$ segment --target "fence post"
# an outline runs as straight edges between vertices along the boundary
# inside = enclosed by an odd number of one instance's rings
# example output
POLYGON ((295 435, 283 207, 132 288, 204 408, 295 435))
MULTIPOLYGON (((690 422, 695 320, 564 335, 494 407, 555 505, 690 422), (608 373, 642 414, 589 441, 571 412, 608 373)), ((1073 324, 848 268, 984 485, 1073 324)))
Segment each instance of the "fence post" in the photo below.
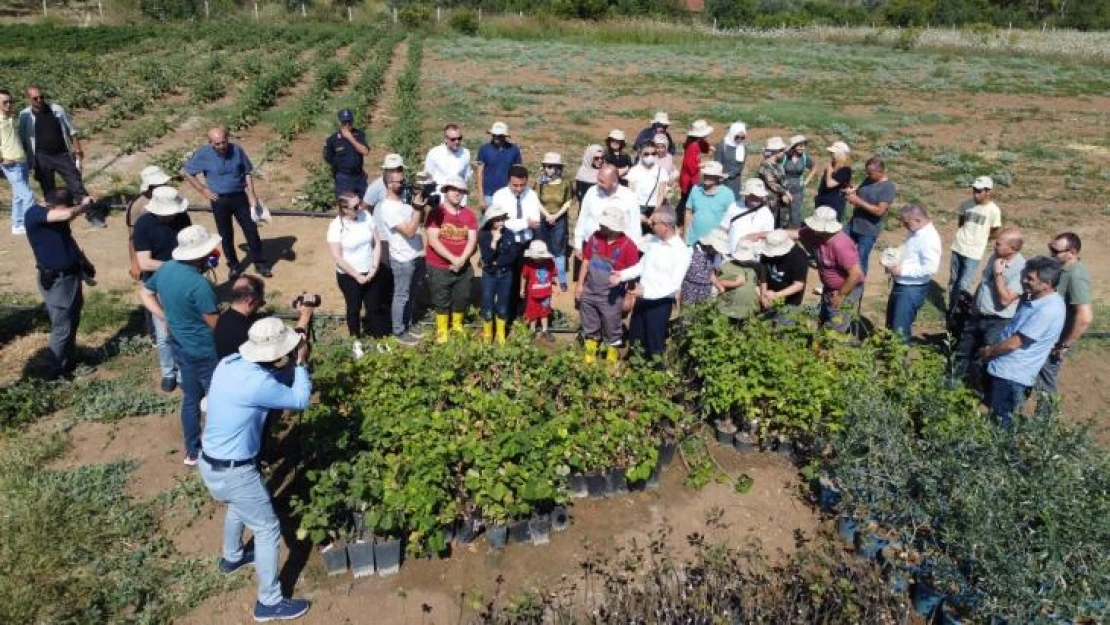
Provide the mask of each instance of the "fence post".
POLYGON ((102 0, 98 0, 98 11, 100 20, 103 20, 103 4, 102 0))
POLYGON ((352 7, 349 5, 347 6, 348 12, 348 19, 349 23, 353 21, 353 11, 352 7))
POLYGON ((436 22, 438 25, 441 21, 441 7, 437 6, 436 9, 436 22))
POLYGON ((210 21, 210 8, 209 1, 205 0, 204 5, 205 11, 206 21, 210 21))
POLYGON ((48 17, 48 13, 47 0, 43 0, 42 4, 43 8, 43 14, 44 18, 48 17))
POLYGON ((259 20, 259 9, 257 1, 255 1, 253 5, 254 15, 256 22, 260 21, 259 20))
POLYGON ((302 18, 306 20, 307 16, 306 6, 302 1, 301 6, 301 8, 302 18))
POLYGON ((480 7, 478 7, 478 13, 477 11, 478 17, 478 21, 480 25, 482 18, 482 8, 480 7))
POLYGON ((392 20, 395 25, 398 21, 398 15, 397 8, 393 6, 392 13, 392 20))
POLYGON ((718 28, 718 21, 716 17, 714 17, 713 22, 713 31, 716 32, 718 28))

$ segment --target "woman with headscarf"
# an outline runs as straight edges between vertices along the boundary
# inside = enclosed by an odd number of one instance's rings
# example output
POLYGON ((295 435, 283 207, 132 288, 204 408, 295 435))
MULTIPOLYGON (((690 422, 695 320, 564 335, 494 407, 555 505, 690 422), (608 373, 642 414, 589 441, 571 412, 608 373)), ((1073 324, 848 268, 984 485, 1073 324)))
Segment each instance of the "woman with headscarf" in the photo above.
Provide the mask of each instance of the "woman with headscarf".
POLYGON ((742 187, 742 177, 747 150, 747 133, 746 124, 741 121, 731 124, 728 132, 717 146, 715 158, 722 166, 725 174, 724 185, 733 191, 736 196, 740 198, 742 187))
POLYGON ((565 293, 568 289, 566 261, 566 252, 569 242, 568 212, 573 204, 571 186, 563 177, 563 162, 559 153, 549 152, 544 155, 542 162, 542 171, 533 184, 533 188, 543 207, 538 235, 553 256, 561 290, 565 293))
POLYGON ((681 198, 676 209, 677 224, 680 230, 685 225, 685 215, 687 203, 691 192, 698 183, 701 166, 701 158, 703 154, 710 154, 711 147, 707 139, 714 129, 704 120, 696 120, 687 132, 687 137, 683 149, 682 164, 680 169, 679 186, 681 193, 681 198))
POLYGON ((774 136, 768 139, 763 151, 763 157, 758 172, 758 177, 763 181, 768 193, 766 203, 768 207, 775 216, 775 224, 777 228, 785 228, 790 220, 789 212, 792 199, 790 192, 785 186, 785 173, 782 166, 783 156, 787 146, 781 137, 774 136))
POLYGON ((789 227, 794 230, 801 226, 804 188, 813 176, 814 162, 806 152, 807 140, 804 135, 796 135, 790 138, 790 146, 782 160, 783 171, 785 176, 784 185, 790 194, 789 227))
POLYGON ((597 144, 592 144, 586 148, 582 159, 582 163, 577 172, 575 180, 575 195, 578 203, 581 204, 582 199, 588 189, 596 184, 598 172, 604 163, 604 150, 602 146, 597 144))

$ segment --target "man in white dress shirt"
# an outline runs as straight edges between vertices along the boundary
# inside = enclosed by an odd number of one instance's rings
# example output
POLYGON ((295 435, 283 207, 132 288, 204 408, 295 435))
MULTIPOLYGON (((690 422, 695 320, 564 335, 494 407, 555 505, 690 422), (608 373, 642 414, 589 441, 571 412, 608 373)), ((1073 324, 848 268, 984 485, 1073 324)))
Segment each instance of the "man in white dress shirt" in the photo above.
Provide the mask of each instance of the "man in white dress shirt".
MULTIPOLYGON (((427 154, 423 170, 431 175, 437 186, 437 190, 442 194, 443 186, 450 177, 457 176, 468 184, 471 176, 471 156, 469 150, 462 145, 463 136, 460 127, 454 123, 448 123, 443 130, 444 142, 430 149, 427 154)), ((466 205, 466 195, 461 204, 466 205)))
POLYGON ((925 300, 932 283, 932 276, 938 271, 942 255, 942 242, 925 209, 916 205, 908 205, 900 211, 900 218, 909 235, 899 254, 893 256, 893 261, 886 269, 893 279, 894 283, 888 302, 886 314, 886 325, 908 342, 912 335, 912 325, 925 300))
POLYGON ((599 169, 596 185, 590 188, 583 197, 579 215, 572 238, 572 246, 576 258, 581 262, 582 256, 582 244, 598 229, 600 216, 606 206, 615 203, 620 205, 625 215, 625 225, 624 232, 642 251, 643 243, 639 205, 635 195, 631 190, 619 184, 619 174, 616 167, 610 164, 605 164, 599 169))
POLYGON ((538 196, 528 185, 529 174, 527 168, 520 164, 509 167, 509 185, 494 192, 490 201, 490 209, 496 208, 507 213, 508 217, 505 222, 504 229, 517 251, 513 273, 513 283, 510 293, 510 302, 508 319, 512 320, 520 310, 519 283, 523 261, 523 252, 534 238, 539 227, 543 208, 538 196))

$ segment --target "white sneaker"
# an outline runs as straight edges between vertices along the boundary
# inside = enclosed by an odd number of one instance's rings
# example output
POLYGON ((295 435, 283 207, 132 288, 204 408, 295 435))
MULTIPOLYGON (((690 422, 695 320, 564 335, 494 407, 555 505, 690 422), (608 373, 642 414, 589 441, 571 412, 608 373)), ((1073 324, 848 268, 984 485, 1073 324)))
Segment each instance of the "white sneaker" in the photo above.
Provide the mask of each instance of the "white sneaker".
POLYGON ((23 236, 26 234, 26 230, 24 226, 15 226, 13 225, 11 230, 12 236, 23 236))
POLYGON ((364 357, 365 353, 363 347, 363 345, 361 341, 356 340, 353 345, 352 350, 352 354, 354 359, 358 360, 364 357))

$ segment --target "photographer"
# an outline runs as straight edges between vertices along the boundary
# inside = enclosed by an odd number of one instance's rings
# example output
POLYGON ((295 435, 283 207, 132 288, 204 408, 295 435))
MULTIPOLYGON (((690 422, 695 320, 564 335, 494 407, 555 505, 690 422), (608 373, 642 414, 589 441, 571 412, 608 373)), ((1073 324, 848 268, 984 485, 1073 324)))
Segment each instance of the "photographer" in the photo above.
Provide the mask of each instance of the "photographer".
MULTIPOLYGON (((209 394, 209 411, 202 437, 203 451, 200 456, 200 474, 213 498, 228 506, 224 524, 220 571, 227 575, 253 562, 258 579, 258 592, 253 614, 256 621, 296 619, 305 614, 311 605, 307 600, 283 598, 279 577, 281 528, 268 491, 259 470, 258 459, 264 425, 271 410, 301 410, 309 406, 312 390, 308 367, 311 348, 306 324, 290 330, 279 318, 269 317, 255 322, 237 353, 223 358, 214 372, 209 394), (243 547, 243 528, 249 528, 254 538, 254 549, 243 547), (291 387, 282 382, 291 369, 293 378, 291 387)), ((311 307, 302 305, 302 317, 306 311, 311 319, 311 307)))
POLYGON ((86 196, 78 207, 72 207, 72 197, 66 190, 55 190, 48 194, 45 207, 34 203, 23 217, 27 238, 35 258, 38 274, 38 283, 51 324, 48 347, 51 355, 50 378, 71 374, 76 366, 76 337, 83 303, 82 280, 95 278, 95 269, 84 255, 72 234, 70 223, 89 209, 94 201, 86 196))

